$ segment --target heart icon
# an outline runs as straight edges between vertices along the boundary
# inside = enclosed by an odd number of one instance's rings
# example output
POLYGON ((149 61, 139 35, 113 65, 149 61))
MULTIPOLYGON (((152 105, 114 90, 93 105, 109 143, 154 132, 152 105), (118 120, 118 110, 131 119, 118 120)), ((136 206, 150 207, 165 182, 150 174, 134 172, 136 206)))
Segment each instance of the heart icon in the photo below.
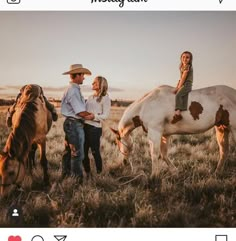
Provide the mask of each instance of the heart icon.
POLYGON ((9 236, 8 239, 8 241, 22 241, 21 237, 19 236, 9 236))

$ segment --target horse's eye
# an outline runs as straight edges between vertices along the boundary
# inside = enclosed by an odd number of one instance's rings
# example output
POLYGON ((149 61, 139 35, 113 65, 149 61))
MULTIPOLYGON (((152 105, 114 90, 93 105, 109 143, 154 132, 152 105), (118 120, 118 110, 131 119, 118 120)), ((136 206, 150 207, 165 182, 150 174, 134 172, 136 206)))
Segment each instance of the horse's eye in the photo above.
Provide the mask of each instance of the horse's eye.
POLYGON ((8 174, 9 176, 13 176, 15 173, 14 171, 9 171, 8 174))

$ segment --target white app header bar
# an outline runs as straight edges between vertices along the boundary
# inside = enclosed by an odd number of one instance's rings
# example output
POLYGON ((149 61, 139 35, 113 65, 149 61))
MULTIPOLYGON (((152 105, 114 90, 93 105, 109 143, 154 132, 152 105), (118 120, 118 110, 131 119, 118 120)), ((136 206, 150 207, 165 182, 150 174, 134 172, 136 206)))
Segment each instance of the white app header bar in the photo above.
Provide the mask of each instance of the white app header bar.
POLYGON ((7 10, 24 11, 37 10, 41 11, 45 10, 70 11, 96 11, 100 10, 111 11, 125 11, 129 10, 144 11, 159 11, 157 10, 164 11, 166 10, 171 11, 178 10, 189 11, 187 10, 196 11, 208 10, 223 11, 231 11, 236 10, 236 0, 0 0, 0 10, 7 10))

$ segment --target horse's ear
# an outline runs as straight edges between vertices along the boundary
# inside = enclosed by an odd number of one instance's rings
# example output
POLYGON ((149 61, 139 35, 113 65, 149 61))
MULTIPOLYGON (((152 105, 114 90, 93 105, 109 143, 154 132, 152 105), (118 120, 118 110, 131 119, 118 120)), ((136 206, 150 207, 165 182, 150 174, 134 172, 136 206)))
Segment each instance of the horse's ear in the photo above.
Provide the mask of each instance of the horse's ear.
POLYGON ((110 130, 118 137, 116 138, 120 138, 120 136, 119 131, 114 129, 110 127, 110 130))

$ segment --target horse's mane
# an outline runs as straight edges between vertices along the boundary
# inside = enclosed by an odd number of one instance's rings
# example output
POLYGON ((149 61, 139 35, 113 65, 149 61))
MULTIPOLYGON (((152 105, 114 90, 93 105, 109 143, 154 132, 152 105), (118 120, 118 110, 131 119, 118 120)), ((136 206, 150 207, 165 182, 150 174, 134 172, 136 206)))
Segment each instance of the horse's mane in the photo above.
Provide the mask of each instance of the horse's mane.
POLYGON ((168 92, 172 92, 173 91, 173 87, 171 86, 165 85, 161 85, 163 86, 159 86, 143 95, 142 97, 134 101, 129 107, 132 108, 137 105, 140 104, 146 100, 149 99, 149 100, 156 99, 159 94, 163 94, 168 92))
POLYGON ((12 157, 18 157, 19 160, 24 161, 25 156, 31 148, 32 141, 35 135, 36 129, 35 113, 36 113, 38 109, 37 107, 36 98, 40 96, 41 93, 38 91, 42 90, 36 85, 28 85, 23 92, 20 100, 15 107, 19 106, 21 110, 20 114, 13 124, 13 128, 7 140, 4 150, 6 152, 12 157))
POLYGON ((172 93, 174 87, 166 85, 161 85, 163 86, 159 86, 145 94, 141 98, 136 100, 127 107, 122 118, 123 123, 127 123, 132 122, 132 121, 131 117, 129 113, 131 112, 132 113, 137 112, 141 109, 143 104, 145 104, 145 102, 150 102, 154 100, 154 101, 161 95, 165 95, 168 93, 172 93))
POLYGON ((22 94, 20 100, 20 104, 22 105, 26 103, 33 102, 37 97, 41 97, 42 95, 42 91, 41 87, 37 85, 34 85, 30 84, 32 85, 27 85, 23 87, 22 94))

